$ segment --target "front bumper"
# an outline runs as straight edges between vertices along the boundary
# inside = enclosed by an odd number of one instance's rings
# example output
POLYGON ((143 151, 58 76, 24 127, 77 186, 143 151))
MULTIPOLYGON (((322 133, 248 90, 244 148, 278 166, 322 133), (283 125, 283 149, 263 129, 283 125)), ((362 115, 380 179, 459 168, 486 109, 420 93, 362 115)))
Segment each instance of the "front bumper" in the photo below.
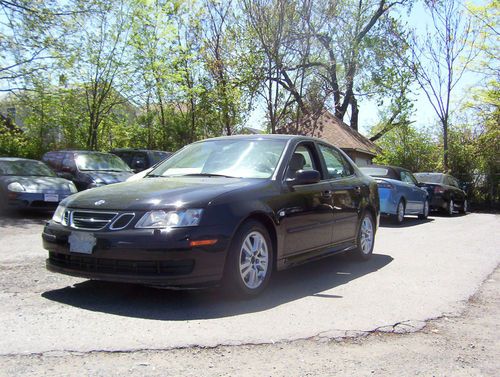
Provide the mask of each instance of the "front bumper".
POLYGON ((78 277, 100 280, 177 287, 184 286, 211 285, 222 279, 226 255, 229 244, 230 237, 222 227, 194 227, 165 230, 141 229, 132 229, 113 231, 85 232, 94 234, 96 242, 90 255, 70 251, 68 238, 72 232, 78 231, 50 221, 45 227, 42 236, 44 248, 50 252, 45 266, 50 271, 78 277), (191 240, 210 239, 218 239, 215 245, 191 248, 189 244, 191 240))
POLYGON ((55 210, 57 207, 60 201, 71 195, 71 193, 58 193, 54 194, 36 193, 18 192, 20 193, 9 192, 8 197, 6 202, 7 208, 18 209, 26 209, 55 210), (53 196, 56 195, 57 197, 53 196))

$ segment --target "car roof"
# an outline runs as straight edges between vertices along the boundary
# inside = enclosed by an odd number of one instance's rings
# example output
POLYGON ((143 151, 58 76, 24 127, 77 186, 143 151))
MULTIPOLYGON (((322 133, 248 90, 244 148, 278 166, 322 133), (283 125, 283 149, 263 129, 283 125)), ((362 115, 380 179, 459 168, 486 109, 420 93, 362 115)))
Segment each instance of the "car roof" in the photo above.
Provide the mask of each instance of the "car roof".
POLYGON ((131 151, 136 152, 134 151, 141 152, 155 152, 168 153, 172 153, 172 152, 160 150, 145 149, 135 148, 115 148, 110 151, 110 153, 116 152, 127 151, 125 152, 131 151))
POLYGON ((443 176, 444 175, 448 175, 448 174, 436 172, 419 172, 414 174, 418 174, 433 175, 439 175, 443 176))
POLYGON ((229 140, 233 139, 254 140, 286 140, 284 141, 293 140, 305 140, 319 142, 331 145, 328 141, 314 137, 298 135, 282 134, 254 134, 250 135, 237 135, 223 136, 197 141, 198 142, 202 142, 208 140, 229 140))
POLYGON ((29 161, 40 162, 40 161, 32 159, 21 158, 15 157, 0 157, 0 161, 7 161, 11 162, 18 161, 29 161))
POLYGON ((59 152, 66 153, 70 153, 95 154, 111 154, 108 152, 95 151, 83 150, 59 150, 55 151, 50 151, 45 154, 56 153, 61 153, 59 152))

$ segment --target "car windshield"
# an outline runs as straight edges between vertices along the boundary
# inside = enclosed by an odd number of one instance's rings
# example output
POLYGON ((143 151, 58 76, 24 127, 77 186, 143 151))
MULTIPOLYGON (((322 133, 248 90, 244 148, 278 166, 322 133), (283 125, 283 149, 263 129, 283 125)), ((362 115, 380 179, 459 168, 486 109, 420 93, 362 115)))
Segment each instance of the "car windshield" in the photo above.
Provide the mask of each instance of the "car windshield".
POLYGON ((286 144, 286 140, 273 140, 223 139, 218 140, 209 140, 189 145, 154 169, 148 176, 175 176, 198 175, 250 178, 270 178, 274 172, 286 144))
POLYGON ((106 153, 86 153, 82 154, 78 154, 75 159, 77 167, 80 171, 125 171, 130 172, 131 170, 120 158, 115 155, 110 154, 106 153))
POLYGON ((389 177, 389 173, 388 169, 384 168, 374 167, 363 167, 359 169, 365 174, 375 177, 389 177))
POLYGON ((54 172, 43 163, 38 161, 24 160, 15 160, 13 161, 0 161, 0 175, 30 176, 47 176, 52 177, 56 176, 54 172))
POLYGON ((163 160, 172 154, 168 152, 155 151, 153 152, 152 153, 152 163, 153 165, 163 160))
POLYGON ((443 175, 441 174, 418 173, 417 173, 414 175, 418 181, 418 182, 425 183, 434 183, 441 184, 443 181, 443 175))

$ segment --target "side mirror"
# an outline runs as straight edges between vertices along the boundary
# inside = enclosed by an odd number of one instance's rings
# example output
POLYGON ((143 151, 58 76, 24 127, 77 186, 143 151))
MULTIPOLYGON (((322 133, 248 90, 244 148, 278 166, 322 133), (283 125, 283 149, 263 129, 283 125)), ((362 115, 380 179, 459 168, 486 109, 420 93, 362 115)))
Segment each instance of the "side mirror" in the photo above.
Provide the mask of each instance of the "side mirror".
POLYGON ((298 185, 302 185, 318 183, 319 182, 321 178, 320 173, 316 170, 298 170, 295 175, 295 177, 296 178, 287 180, 288 184, 289 184, 293 186, 298 185))

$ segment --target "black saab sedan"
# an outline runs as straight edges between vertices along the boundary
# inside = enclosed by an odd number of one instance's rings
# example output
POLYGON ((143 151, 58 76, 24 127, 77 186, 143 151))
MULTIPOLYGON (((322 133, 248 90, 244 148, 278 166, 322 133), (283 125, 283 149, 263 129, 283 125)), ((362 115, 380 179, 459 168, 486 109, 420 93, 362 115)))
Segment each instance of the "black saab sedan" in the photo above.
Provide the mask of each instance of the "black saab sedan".
POLYGON ((272 272, 336 253, 350 251, 360 259, 368 259, 372 253, 379 216, 379 201, 376 181, 360 172, 353 162, 340 150, 318 139, 286 135, 255 135, 216 138, 194 143, 187 146, 159 165, 142 179, 83 191, 63 201, 43 230, 43 245, 49 252, 47 268, 51 271, 85 278, 168 287, 189 287, 222 283, 228 290, 241 295, 256 295, 264 289, 272 272))

